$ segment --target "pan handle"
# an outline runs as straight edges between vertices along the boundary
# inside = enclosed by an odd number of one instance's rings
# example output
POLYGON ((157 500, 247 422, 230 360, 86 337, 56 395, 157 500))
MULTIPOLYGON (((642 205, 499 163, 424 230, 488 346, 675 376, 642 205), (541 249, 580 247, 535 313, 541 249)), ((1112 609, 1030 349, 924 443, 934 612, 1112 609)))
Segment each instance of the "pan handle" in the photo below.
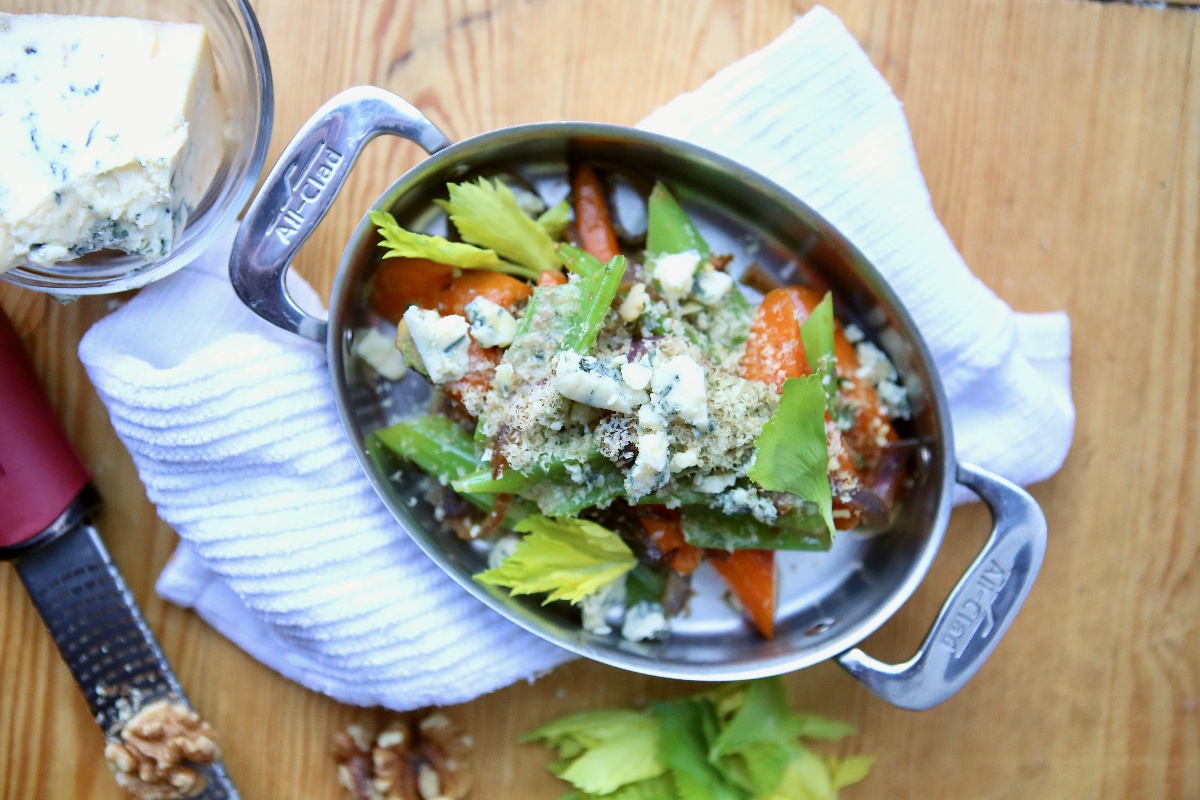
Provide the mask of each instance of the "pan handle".
POLYGON ((321 107, 291 140, 250 206, 236 236, 230 259, 230 278, 239 298, 258 315, 281 328, 319 342, 325 342, 328 323, 303 311, 287 292, 284 279, 293 257, 328 211, 365 144, 380 134, 391 134, 413 141, 431 154, 446 147, 450 141, 434 124, 410 104, 390 92, 371 86, 359 86, 341 92, 321 107))
POLYGON ((951 593, 917 653, 905 663, 893 665, 878 661, 855 647, 837 657, 838 662, 873 693, 899 707, 911 710, 925 710, 943 703, 964 686, 990 656, 1029 593, 1045 554, 1048 527, 1041 509, 1028 493, 1001 477, 971 464, 959 463, 956 480, 977 494, 987 505, 993 517, 993 530, 984 548, 951 593))

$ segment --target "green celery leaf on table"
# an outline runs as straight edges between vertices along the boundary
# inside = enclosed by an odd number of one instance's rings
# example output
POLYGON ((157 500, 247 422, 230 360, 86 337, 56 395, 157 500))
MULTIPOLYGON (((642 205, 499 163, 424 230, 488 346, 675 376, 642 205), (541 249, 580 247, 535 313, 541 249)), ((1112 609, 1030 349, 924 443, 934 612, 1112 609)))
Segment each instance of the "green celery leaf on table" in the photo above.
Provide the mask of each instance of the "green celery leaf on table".
POLYGON ((674 778, 681 800, 748 800, 747 794, 727 780, 721 769, 709 761, 710 739, 719 723, 715 708, 707 698, 699 697, 652 704, 652 710, 661 727, 659 757, 674 778))
POLYGON ((696 696, 652 704, 649 711, 616 710, 585 712, 551 722, 522 737, 521 742, 536 741, 556 750, 560 761, 549 766, 552 772, 574 784, 577 789, 560 800, 767 800, 837 800, 838 790, 864 778, 874 761, 871 757, 823 758, 805 748, 799 737, 836 739, 854 731, 851 726, 811 714, 793 712, 787 705, 783 683, 779 678, 721 686, 696 696), (635 758, 611 743, 620 738, 634 739, 647 755, 635 758), (602 773, 608 760, 629 758, 612 766, 613 774, 602 773), (599 751, 606 753, 602 760, 591 755, 599 751), (586 757, 586 770, 576 766, 586 757))
POLYGON ((657 721, 648 713, 623 710, 601 710, 571 715, 552 722, 521 736, 522 743, 538 741, 557 750, 560 758, 573 760, 559 764, 554 771, 558 777, 590 795, 606 795, 623 787, 659 777, 666 771, 658 757, 659 743, 659 727, 657 721))

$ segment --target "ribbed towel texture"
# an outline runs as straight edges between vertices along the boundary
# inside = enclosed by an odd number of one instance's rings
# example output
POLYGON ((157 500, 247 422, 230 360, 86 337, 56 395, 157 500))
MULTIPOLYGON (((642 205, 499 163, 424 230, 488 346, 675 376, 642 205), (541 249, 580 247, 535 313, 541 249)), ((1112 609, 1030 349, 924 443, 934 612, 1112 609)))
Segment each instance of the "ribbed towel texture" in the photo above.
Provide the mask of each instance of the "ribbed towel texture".
MULTIPOLYGON (((402 533, 362 475, 338 419, 322 349, 273 328, 242 307, 227 282, 228 243, 149 289, 93 327, 80 345, 81 357, 162 518, 177 530, 183 542, 157 584, 163 597, 192 608, 253 656, 300 683, 349 703, 398 709, 460 702, 545 671, 573 657, 508 623, 450 580, 402 533)), ((818 6, 773 43, 651 114, 641 127, 691 141, 742 162, 794 192, 834 223, 878 266, 911 311, 934 353, 951 403, 958 455, 1027 485, 1058 470, 1070 445, 1074 415, 1069 386, 1069 323, 1065 315, 1017 315, 969 272, 932 210, 900 104, 839 19, 818 6)), ((292 291, 314 301, 311 291, 298 282, 292 291)))

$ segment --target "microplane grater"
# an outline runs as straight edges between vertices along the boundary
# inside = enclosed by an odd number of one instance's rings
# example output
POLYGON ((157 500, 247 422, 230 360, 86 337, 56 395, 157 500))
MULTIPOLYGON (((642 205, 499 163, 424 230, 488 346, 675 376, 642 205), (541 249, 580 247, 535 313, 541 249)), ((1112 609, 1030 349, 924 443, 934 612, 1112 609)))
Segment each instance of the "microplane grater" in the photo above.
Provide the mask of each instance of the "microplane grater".
MULTIPOLYGON (((147 703, 162 699, 190 706, 161 649, 89 518, 99 501, 87 471, 62 432, 11 323, 0 310, 0 560, 11 560, 99 725, 108 737, 117 736, 125 711, 131 714, 147 703)), ((212 765, 190 764, 206 781, 198 800, 238 800, 238 795, 219 760, 212 765)))
MULTIPOLYGON (((136 708, 137 702, 162 698, 190 705, 161 649, 125 583, 92 525, 85 523, 57 539, 38 548, 16 561, 16 569, 98 724, 106 733, 119 727, 122 708, 136 708)), ((194 765, 206 780, 206 788, 195 800, 237 800, 239 796, 220 762, 209 765, 194 765)))

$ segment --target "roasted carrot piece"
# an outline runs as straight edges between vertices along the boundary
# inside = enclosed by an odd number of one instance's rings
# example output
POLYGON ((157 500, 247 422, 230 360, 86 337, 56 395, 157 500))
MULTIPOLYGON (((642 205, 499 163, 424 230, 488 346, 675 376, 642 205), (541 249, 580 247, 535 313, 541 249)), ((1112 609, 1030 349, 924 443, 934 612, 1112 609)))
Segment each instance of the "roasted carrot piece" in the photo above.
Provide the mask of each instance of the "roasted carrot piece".
POLYGON ((775 289, 768 293, 757 310, 748 335, 741 364, 743 378, 762 382, 781 392, 783 383, 790 377, 800 377, 808 373, 800 332, 800 323, 797 318, 797 299, 786 289, 775 289))
POLYGON ((568 281, 567 277, 562 271, 552 270, 546 270, 541 273, 537 281, 537 286, 553 286, 566 284, 568 281))
POLYGON ((687 542, 683 534, 680 512, 662 507, 654 507, 654 515, 644 515, 639 518, 642 526, 649 538, 663 555, 668 565, 682 575, 690 575, 702 561, 703 551, 687 542))
MULTIPOLYGON (((859 362, 854 345, 848 340, 840 321, 834 320, 834 353, 839 377, 848 381, 843 391, 846 400, 856 407, 854 425, 842 435, 846 446, 864 468, 858 472, 870 472, 878 461, 883 447, 898 440, 895 431, 881 406, 877 392, 869 380, 858 378, 859 362)), ((797 307, 797 317, 801 325, 824 296, 814 289, 796 286, 786 290, 793 298, 797 307)))
POLYGON ((740 602, 753 625, 764 638, 772 639, 774 630, 774 617, 776 597, 775 551, 757 550, 738 550, 730 553, 727 558, 711 558, 710 562, 725 581, 740 602))
POLYGON ((575 169, 573 177, 573 191, 576 228, 583 248, 602 262, 607 263, 620 252, 601 183, 594 169, 583 164, 575 169))
POLYGON ((411 304, 426 309, 436 308, 439 298, 451 284, 454 271, 452 267, 421 258, 397 258, 384 261, 374 276, 370 297, 370 305, 380 314, 393 322, 397 322, 411 304))
POLYGON ((495 370, 502 356, 502 350, 496 347, 484 348, 471 338, 469 344, 468 369, 462 378, 442 384, 442 390, 447 397, 460 403, 466 393, 471 391, 486 392, 490 387, 495 375, 495 370))
POLYGON ((438 297, 437 309, 442 315, 454 314, 465 315, 465 307, 474 299, 481 296, 505 308, 510 308, 519 301, 528 298, 533 291, 528 283, 510 276, 494 272, 478 270, 480 271, 466 271, 452 280, 443 293, 438 297))

